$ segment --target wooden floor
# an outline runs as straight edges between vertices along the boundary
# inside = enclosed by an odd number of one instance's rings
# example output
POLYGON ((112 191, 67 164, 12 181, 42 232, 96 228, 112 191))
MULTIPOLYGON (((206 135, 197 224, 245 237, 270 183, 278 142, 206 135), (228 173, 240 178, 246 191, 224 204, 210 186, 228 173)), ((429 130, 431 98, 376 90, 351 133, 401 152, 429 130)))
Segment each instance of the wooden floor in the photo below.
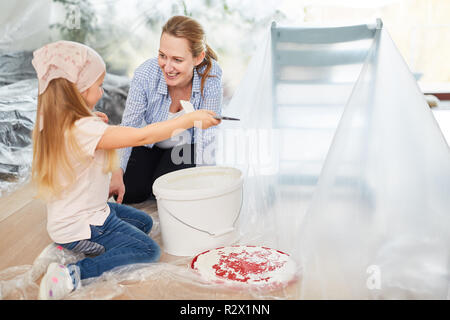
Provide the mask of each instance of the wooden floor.
MULTIPOLYGON (((163 253, 160 262, 151 266, 133 270, 118 277, 108 277, 92 282, 70 295, 68 299, 274 299, 294 299, 298 297, 298 283, 296 282, 284 288, 268 292, 228 289, 196 282, 183 276, 183 272, 189 273, 190 257, 176 257, 163 253)), ((23 280, 15 280, 14 275, 29 271, 35 260, 45 248, 52 244, 46 230, 46 214, 45 205, 38 200, 33 199, 31 185, 26 185, 12 194, 0 198, 0 285, 8 281, 9 287, 13 286, 10 295, 4 292, 2 297, 0 286, 0 298, 7 299, 37 299, 40 278, 23 288, 23 280)), ((151 215, 154 220, 156 229, 159 227, 156 201, 148 201, 135 206, 151 215)), ((162 246, 159 230, 152 230, 151 237, 162 246)))
POLYGON ((5 197, 0 197, 0 233, 1 237, 0 246, 0 271, 10 267, 20 265, 32 264, 34 260, 41 251, 52 242, 46 231, 46 212, 44 204, 32 198, 32 189, 30 185, 25 185, 23 188, 5 197))

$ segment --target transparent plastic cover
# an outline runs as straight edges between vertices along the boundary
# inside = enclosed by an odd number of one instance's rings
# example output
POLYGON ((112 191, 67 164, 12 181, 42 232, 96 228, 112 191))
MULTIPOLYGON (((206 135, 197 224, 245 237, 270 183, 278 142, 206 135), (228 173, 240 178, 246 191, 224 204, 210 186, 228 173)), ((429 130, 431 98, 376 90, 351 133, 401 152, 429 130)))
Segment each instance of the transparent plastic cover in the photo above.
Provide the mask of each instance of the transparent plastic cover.
MULTIPOLYGON (((189 267, 192 259, 163 256, 159 263, 128 266, 105 273, 71 294, 68 298, 201 299, 255 298, 262 299, 320 298, 325 299, 404 299, 449 298, 450 208, 450 159, 449 148, 414 79, 385 29, 368 25, 354 26, 347 28, 284 28, 273 25, 264 38, 230 104, 224 108, 222 115, 240 118, 239 122, 223 121, 217 131, 216 164, 241 169, 244 177, 244 200, 238 224, 241 245, 263 245, 289 254, 296 263, 299 282, 276 291, 244 290, 232 291, 222 286, 205 282, 189 267)), ((69 262, 82 258, 52 244, 29 266, 13 267, 0 272, 0 295, 4 298, 33 298, 37 296, 38 281, 51 261, 69 262)), ((152 214, 155 224, 150 236, 161 244, 158 215, 152 214)))

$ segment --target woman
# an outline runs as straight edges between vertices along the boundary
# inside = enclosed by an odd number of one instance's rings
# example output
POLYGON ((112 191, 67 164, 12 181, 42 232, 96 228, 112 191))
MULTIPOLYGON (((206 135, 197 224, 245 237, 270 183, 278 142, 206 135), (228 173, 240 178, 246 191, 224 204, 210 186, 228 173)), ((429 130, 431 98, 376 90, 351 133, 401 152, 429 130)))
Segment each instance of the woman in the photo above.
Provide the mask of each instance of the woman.
MULTIPOLYGON (((185 112, 181 105, 180 100, 190 101, 196 110, 205 109, 214 111, 217 115, 221 114, 222 95, 221 70, 216 61, 217 57, 213 50, 206 44, 204 31, 198 22, 188 17, 174 16, 163 25, 158 57, 147 60, 137 68, 132 79, 122 120, 122 126, 140 127, 142 123, 151 124, 180 116, 185 112)), ((211 148, 214 137, 214 128, 203 130, 195 128, 178 135, 176 130, 171 138, 156 144, 123 149, 119 169, 112 174, 110 189, 110 195, 115 195, 117 203, 138 203, 154 197, 152 190, 153 182, 161 175, 177 170, 211 162, 211 148)))

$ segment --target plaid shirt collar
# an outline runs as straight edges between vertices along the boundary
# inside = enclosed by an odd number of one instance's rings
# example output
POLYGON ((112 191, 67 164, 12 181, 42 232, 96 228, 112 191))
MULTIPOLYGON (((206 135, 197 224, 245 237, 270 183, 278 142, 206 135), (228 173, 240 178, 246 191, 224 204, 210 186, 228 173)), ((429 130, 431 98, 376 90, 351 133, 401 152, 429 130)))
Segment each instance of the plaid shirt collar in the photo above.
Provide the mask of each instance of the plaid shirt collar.
MULTIPOLYGON (((197 70, 197 68, 194 68, 193 74, 192 93, 200 93, 201 84, 201 80, 197 70)), ((159 81, 159 83, 157 91, 159 94, 166 95, 168 94, 168 90, 165 78, 161 70, 161 81, 159 81)))

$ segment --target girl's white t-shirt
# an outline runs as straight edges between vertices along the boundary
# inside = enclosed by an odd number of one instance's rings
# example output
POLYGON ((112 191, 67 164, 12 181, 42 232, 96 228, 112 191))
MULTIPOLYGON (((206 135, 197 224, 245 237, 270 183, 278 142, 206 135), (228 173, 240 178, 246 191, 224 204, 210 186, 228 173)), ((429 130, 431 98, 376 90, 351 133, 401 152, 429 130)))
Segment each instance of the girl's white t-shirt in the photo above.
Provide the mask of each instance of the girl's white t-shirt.
POLYGON ((75 122, 75 127, 73 131, 77 142, 82 150, 90 157, 86 163, 77 162, 76 158, 69 155, 69 159, 75 164, 73 168, 76 179, 75 182, 65 188, 60 197, 50 200, 47 204, 47 228, 50 238, 57 243, 67 243, 90 238, 91 234, 90 225, 103 225, 110 212, 107 202, 109 194, 110 175, 103 172, 104 163, 106 155, 106 150, 96 150, 97 145, 108 126, 98 117, 95 116, 83 118, 75 122))

